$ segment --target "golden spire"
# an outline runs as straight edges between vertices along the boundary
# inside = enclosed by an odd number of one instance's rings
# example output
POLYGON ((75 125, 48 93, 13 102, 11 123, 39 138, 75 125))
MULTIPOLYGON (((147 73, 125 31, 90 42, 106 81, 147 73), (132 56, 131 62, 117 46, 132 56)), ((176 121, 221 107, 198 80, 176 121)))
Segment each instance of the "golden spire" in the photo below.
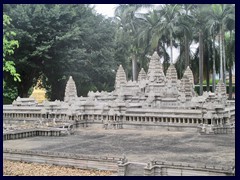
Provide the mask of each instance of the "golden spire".
POLYGON ((37 84, 36 85, 33 90, 33 91, 30 97, 33 97, 38 103, 42 103, 46 98, 46 91, 43 87, 41 79, 41 76, 38 80, 37 84))

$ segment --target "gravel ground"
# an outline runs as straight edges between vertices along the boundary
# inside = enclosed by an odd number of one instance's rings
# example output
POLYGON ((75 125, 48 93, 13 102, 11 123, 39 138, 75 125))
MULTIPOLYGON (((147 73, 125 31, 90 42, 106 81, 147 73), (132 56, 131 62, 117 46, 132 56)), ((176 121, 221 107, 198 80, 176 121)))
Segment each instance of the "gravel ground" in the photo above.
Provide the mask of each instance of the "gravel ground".
POLYGON ((34 163, 27 163, 4 160, 3 163, 3 175, 6 176, 109 176, 113 174, 112 172, 108 171, 86 170, 83 170, 75 168, 72 168, 60 166, 42 164, 34 163))
POLYGON ((33 150, 41 150, 55 152, 64 152, 81 154, 85 155, 106 156, 113 156, 122 157, 124 153, 129 161, 142 162, 148 162, 154 159, 160 161, 188 163, 193 163, 199 165, 204 164, 218 166, 231 166, 235 159, 235 134, 221 135, 200 135, 195 132, 176 132, 160 130, 151 131, 147 130, 135 130, 121 129, 115 130, 111 129, 107 130, 86 128, 87 129, 79 129, 74 135, 62 137, 37 137, 14 140, 4 141, 2 147, 7 148, 33 150))

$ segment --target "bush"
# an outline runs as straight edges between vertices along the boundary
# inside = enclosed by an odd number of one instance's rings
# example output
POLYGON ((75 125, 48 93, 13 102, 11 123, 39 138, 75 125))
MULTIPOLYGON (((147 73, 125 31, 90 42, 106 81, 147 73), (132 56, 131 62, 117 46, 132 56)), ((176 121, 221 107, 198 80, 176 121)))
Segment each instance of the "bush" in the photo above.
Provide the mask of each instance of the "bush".
POLYGON ((9 98, 5 97, 3 97, 3 104, 12 104, 13 100, 9 98))

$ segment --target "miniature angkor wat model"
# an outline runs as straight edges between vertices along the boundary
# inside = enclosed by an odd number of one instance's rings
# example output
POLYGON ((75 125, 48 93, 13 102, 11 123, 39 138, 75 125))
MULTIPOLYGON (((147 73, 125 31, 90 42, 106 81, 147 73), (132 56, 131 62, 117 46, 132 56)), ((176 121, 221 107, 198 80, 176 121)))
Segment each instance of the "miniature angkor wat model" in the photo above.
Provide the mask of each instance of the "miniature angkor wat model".
POLYGON ((90 90, 87 97, 78 97, 75 83, 71 75, 66 85, 64 101, 57 100, 53 102, 45 101, 40 105, 32 98, 22 98, 18 97, 11 105, 4 105, 3 110, 3 117, 6 122, 10 120, 19 121, 23 120, 36 121, 43 119, 72 122, 78 126, 100 126, 106 128, 148 128, 165 127, 174 129, 195 128, 200 125, 225 126, 235 122, 235 104, 227 100, 226 92, 226 88, 222 80, 218 84, 215 93, 208 92, 204 92, 203 96, 197 96, 194 90, 194 84, 193 75, 191 69, 187 67, 182 79, 178 80, 176 70, 173 64, 170 65, 165 77, 159 57, 156 52, 151 57, 147 74, 143 69, 139 72, 138 81, 128 81, 123 67, 120 65, 116 73, 115 90, 111 92, 91 92, 90 90))

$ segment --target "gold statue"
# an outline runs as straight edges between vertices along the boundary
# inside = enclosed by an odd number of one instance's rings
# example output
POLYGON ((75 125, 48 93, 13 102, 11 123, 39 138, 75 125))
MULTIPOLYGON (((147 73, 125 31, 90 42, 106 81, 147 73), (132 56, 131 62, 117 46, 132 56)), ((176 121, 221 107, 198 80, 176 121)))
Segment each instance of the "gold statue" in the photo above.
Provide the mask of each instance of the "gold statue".
POLYGON ((46 91, 43 87, 41 79, 39 78, 37 83, 33 90, 33 91, 30 97, 33 97, 38 103, 42 103, 45 99, 46 101, 46 91))

